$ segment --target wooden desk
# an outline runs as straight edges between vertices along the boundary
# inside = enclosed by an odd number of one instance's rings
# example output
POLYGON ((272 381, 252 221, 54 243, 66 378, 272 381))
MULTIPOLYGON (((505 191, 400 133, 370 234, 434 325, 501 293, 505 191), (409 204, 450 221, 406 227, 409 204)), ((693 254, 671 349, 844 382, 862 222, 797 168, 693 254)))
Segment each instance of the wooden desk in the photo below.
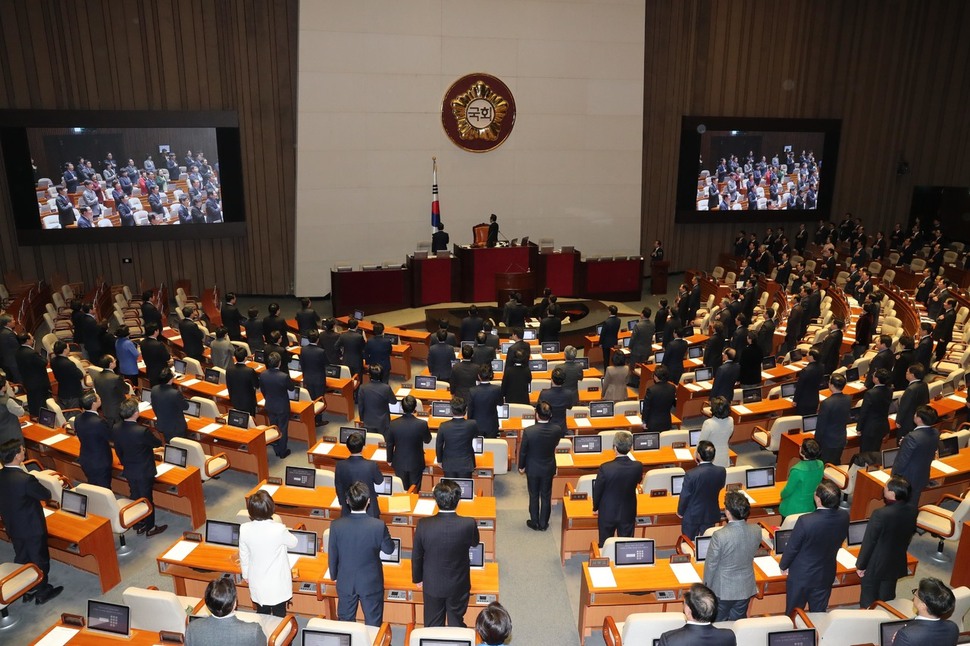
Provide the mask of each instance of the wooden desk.
MULTIPOLYGON (((385 334, 394 335, 398 336, 403 344, 407 344, 411 346, 412 356, 417 359, 426 360, 428 353, 428 348, 430 344, 431 334, 425 330, 416 330, 391 326, 385 327, 385 334)), ((368 333, 373 331, 373 321, 367 320, 363 320, 359 322, 359 329, 363 330, 368 333)), ((349 322, 349 316, 342 316, 336 319, 345 329, 349 322)), ((393 370, 393 354, 392 356, 392 372, 393 370)))
MULTIPOLYGON (((333 470, 337 462, 349 457, 350 453, 345 444, 320 441, 308 450, 308 462, 316 468, 333 470)), ((493 455, 487 452, 475 456, 476 466, 473 476, 476 492, 486 496, 494 496, 494 468, 493 455)), ((426 491, 430 490, 444 477, 440 465, 436 463, 435 449, 428 447, 425 451, 426 468, 422 483, 421 490, 426 491)), ((362 450, 362 457, 377 462, 382 473, 390 475, 394 473, 393 469, 386 461, 386 450, 369 443, 362 450)))
POLYGON ((128 644, 135 646, 153 646, 160 643, 158 631, 131 630, 131 635, 127 638, 110 636, 103 633, 73 626, 66 626, 61 622, 57 622, 32 641, 31 644, 37 644, 53 631, 67 629, 78 632, 66 642, 71 646, 103 646, 107 643, 128 644))
POLYGON ((580 262, 580 283, 582 287, 581 292, 588 298, 622 301, 636 301, 642 296, 644 260, 641 256, 627 258, 623 257, 614 259, 588 260, 580 262))
MULTIPOLYGON (((193 527, 198 527, 205 523, 206 511, 200 471, 195 467, 173 467, 155 479, 153 498, 155 506, 190 518, 193 527)), ((45 444, 45 440, 64 433, 63 429, 51 429, 31 422, 22 429, 29 457, 39 459, 43 464, 51 459, 55 470, 75 481, 87 482, 87 478, 77 461, 81 445, 76 436, 71 435, 51 445, 45 444)), ((121 478, 122 465, 112 449, 113 464, 112 491, 127 498, 131 493, 127 481, 121 478)))
POLYGON ((362 270, 343 272, 331 271, 331 287, 333 311, 336 316, 347 316, 355 310, 362 310, 366 312, 383 312, 408 308, 412 306, 411 289, 411 269, 398 266, 384 269, 362 270))
POLYGON ((449 257, 435 257, 417 258, 413 255, 407 256, 407 264, 411 270, 412 280, 413 306, 417 307, 448 302, 456 302, 460 300, 460 265, 459 260, 449 254, 449 257))
MULTIPOLYGON (((62 511, 53 511, 45 509, 49 550, 52 558, 93 574, 99 577, 102 592, 106 593, 121 581, 120 569, 111 524, 106 518, 90 515, 84 518, 62 511)), ((10 540, 5 528, 0 526, 0 539, 10 540)))
POLYGON ((789 400, 780 398, 741 405, 731 405, 730 414, 734 422, 734 430, 730 439, 730 443, 739 443, 751 440, 754 429, 758 426, 766 426, 770 419, 787 414, 795 409, 794 403, 789 400))
MULTIPOLYGON (((238 548, 210 544, 202 542, 185 558, 178 560, 166 558, 169 550, 163 551, 157 558, 159 572, 172 577, 176 594, 186 596, 203 596, 207 583, 225 573, 240 575, 238 548)), ((293 602, 289 612, 311 617, 322 615, 326 618, 336 619, 332 610, 336 596, 335 581, 329 579, 327 554, 319 553, 315 558, 303 557, 297 561, 295 568, 293 602)), ((402 559, 400 564, 384 566, 385 592, 384 621, 396 624, 421 623, 423 618, 423 598, 421 590, 411 580, 411 564, 409 559, 402 559)), ((484 569, 471 569, 471 597, 468 611, 465 616, 465 622, 472 626, 478 614, 489 602, 499 599, 499 572, 497 563, 486 563, 484 569)), ((240 606, 252 607, 247 581, 236 585, 240 606)))
MULTIPOLYGON (((650 497, 649 493, 637 495, 637 514, 635 536, 654 540, 658 549, 673 549, 681 533, 681 520, 676 514, 679 496, 650 497)), ((590 545, 598 542, 597 515, 593 512, 591 496, 585 500, 572 500, 563 498, 561 554, 562 563, 575 554, 588 554, 590 545)), ((781 518, 776 509, 780 503, 780 494, 786 483, 777 481, 774 486, 748 490, 749 495, 756 501, 751 504, 751 518, 753 522, 761 521, 771 524, 780 524, 781 518)), ((723 488, 719 496, 722 507, 725 492, 723 488)))
POLYGON ((538 248, 533 242, 525 246, 515 246, 487 248, 454 247, 456 256, 460 262, 461 282, 461 300, 467 302, 481 302, 496 301, 495 278, 496 274, 512 272, 525 272, 538 267, 538 248))

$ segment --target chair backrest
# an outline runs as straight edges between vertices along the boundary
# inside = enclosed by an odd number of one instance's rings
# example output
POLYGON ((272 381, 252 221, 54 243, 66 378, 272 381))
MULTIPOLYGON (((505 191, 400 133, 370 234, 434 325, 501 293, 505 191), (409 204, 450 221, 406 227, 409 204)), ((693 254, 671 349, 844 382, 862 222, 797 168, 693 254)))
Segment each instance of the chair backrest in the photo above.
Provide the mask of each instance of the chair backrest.
MULTIPOLYGON (((583 377, 578 383, 577 387, 579 391, 587 391, 593 389, 602 389, 602 382, 600 378, 588 377, 583 377)), ((533 380, 533 390, 535 390, 535 380, 533 380)))
POLYGON ((118 534, 123 534, 127 530, 120 524, 120 506, 113 492, 109 489, 85 483, 81 483, 74 489, 79 493, 87 495, 88 509, 89 514, 107 518, 111 524, 113 533, 118 534))
POLYGON ((512 418, 520 418, 526 415, 530 415, 534 414, 535 410, 533 406, 525 404, 511 403, 513 404, 509 404, 509 416, 512 418))
POLYGON ((684 469, 680 467, 662 467, 648 470, 645 475, 642 482, 643 492, 648 493, 652 490, 659 489, 665 489, 669 491, 671 487, 671 476, 676 475, 685 475, 684 469))
POLYGON ((319 487, 335 487, 335 473, 333 470, 325 469, 321 469, 315 469, 316 475, 316 485, 319 487))
POLYGON ((505 439, 499 438, 486 438, 484 441, 484 451, 493 454, 494 475, 499 475, 508 473, 509 456, 509 448, 508 443, 505 439))
POLYGON ((190 401, 197 402, 200 406, 201 416, 207 418, 214 419, 220 416, 217 406, 212 400, 199 396, 189 397, 190 401))
POLYGON ((170 591, 155 590, 133 587, 129 587, 123 591, 123 601, 130 609, 131 626, 133 629, 157 632, 161 630, 184 633, 188 614, 176 595, 170 591))
POLYGON ((372 646, 372 639, 369 635, 368 627, 361 623, 348 621, 342 621, 326 619, 315 617, 309 620, 305 629, 312 630, 318 630, 342 633, 351 635, 350 646, 372 646))
POLYGON ((205 372, 199 361, 191 357, 186 356, 182 358, 186 365, 186 374, 193 374, 200 378, 204 378, 205 372))
POLYGON ((600 548, 600 556, 602 557, 609 558, 611 563, 615 563, 616 551, 616 544, 626 542, 641 541, 641 538, 617 537, 614 536, 606 539, 602 548, 600 548))
POLYGON ((615 437, 617 433, 622 432, 619 430, 608 430, 604 431, 599 431, 598 434, 601 438, 601 446, 605 448, 608 447, 612 447, 615 437))
POLYGON ((249 345, 245 342, 241 341, 231 341, 234 347, 240 347, 244 349, 248 355, 253 355, 249 345))
POLYGON ((746 481, 745 472, 752 467, 749 465, 738 465, 726 467, 726 478, 725 485, 735 484, 744 485, 746 481))
POLYGON ((777 452, 780 448, 781 437, 786 434, 790 430, 802 428, 802 416, 783 416, 774 419, 770 428, 770 440, 769 449, 777 452))
POLYGON ((893 618, 885 611, 881 609, 835 609, 828 611, 828 623, 820 628, 819 633, 820 643, 858 644, 863 643, 878 643, 880 639, 880 624, 893 618))
POLYGON ((596 474, 586 474, 579 477, 575 489, 576 492, 587 493, 591 498, 592 494, 593 483, 596 478, 596 474))
POLYGON ((574 406, 571 408, 566 410, 566 416, 568 420, 570 418, 583 417, 589 418, 589 406, 574 406))
POLYGON ((960 586, 952 590, 955 597, 955 603, 954 610, 949 619, 957 624, 961 632, 966 630, 967 623, 965 620, 968 612, 970 612, 970 589, 966 586, 960 586))
POLYGON ((966 495, 953 513, 954 531, 953 539, 958 541, 961 536, 963 525, 970 515, 970 495, 966 495))
POLYGON ((622 401, 614 403, 614 413, 617 415, 639 415, 639 401, 622 401))
POLYGON ((685 430, 669 430, 660 434, 660 447, 670 447, 673 443, 682 442, 687 443, 689 440, 689 431, 685 430))
POLYGON ((653 644, 654 640, 660 639, 663 633, 683 627, 686 623, 686 619, 682 612, 649 612, 647 613, 634 613, 627 616, 621 631, 621 643, 635 645, 642 644, 653 644))
POLYGON ((467 640, 473 644, 478 643, 476 634, 474 630, 469 628, 445 627, 433 627, 429 628, 420 628, 416 629, 411 632, 409 641, 407 646, 420 646, 422 638, 427 640, 438 639, 445 640, 449 639, 454 640, 467 640))
POLYGON ((56 471, 50 470, 37 471, 32 473, 35 477, 50 493, 53 501, 60 502, 63 489, 62 482, 56 471))
POLYGON ((795 513, 797 514, 792 514, 786 517, 780 525, 780 529, 790 529, 794 528, 795 523, 800 516, 804 515, 804 513, 795 513))
POLYGON ((186 466, 192 466, 199 469, 203 481, 207 480, 205 465, 207 457, 200 443, 189 439, 178 437, 173 437, 170 441, 171 445, 187 451, 186 466))
POLYGON ((786 616, 769 616, 765 617, 758 617, 742 618, 732 623, 731 628, 735 634, 738 644, 767 644, 767 634, 773 632, 791 630, 793 626, 791 619, 786 616))
POLYGON ((60 406, 54 398, 48 398, 45 403, 46 407, 53 411, 55 414, 55 423, 59 428, 63 428, 67 423, 67 421, 60 406))

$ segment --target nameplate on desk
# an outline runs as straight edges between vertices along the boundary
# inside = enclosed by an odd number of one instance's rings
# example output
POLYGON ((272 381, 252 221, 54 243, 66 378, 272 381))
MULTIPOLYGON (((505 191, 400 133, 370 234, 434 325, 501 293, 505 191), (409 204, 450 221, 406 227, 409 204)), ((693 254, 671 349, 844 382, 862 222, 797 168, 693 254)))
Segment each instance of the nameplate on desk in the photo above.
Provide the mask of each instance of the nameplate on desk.
POLYGON ((61 621, 64 625, 73 626, 84 627, 85 623, 84 618, 80 615, 73 614, 67 613, 61 613, 61 621))
POLYGON ((487 478, 492 476, 492 471, 487 469, 478 469, 475 473, 476 476, 479 477, 487 478))
POLYGON ((283 483, 282 479, 283 478, 270 476, 271 477, 267 477, 267 484, 272 485, 282 485, 283 483))
POLYGON ((589 558, 589 568, 604 567, 610 567, 610 558, 589 558))
POLYGON ((737 491, 741 489, 741 484, 739 483, 728 483, 730 484, 726 484, 725 488, 727 492, 730 492, 737 491))
POLYGON ((680 441, 682 442, 675 442, 671 443, 671 448, 675 450, 678 449, 682 449, 687 448, 687 444, 688 443, 680 441))
POLYGON ((505 431, 504 433, 504 437, 507 438, 511 438, 513 439, 518 437, 518 432, 513 430, 509 430, 511 431, 505 431))
POLYGON ((417 412, 416 411, 415 416, 421 418, 428 418, 430 413, 422 411, 421 412, 417 412))
POLYGON ((583 412, 578 412, 573 415, 573 419, 584 419, 588 417, 588 414, 583 412))
POLYGON ((588 492, 578 492, 574 491, 570 492, 569 499, 575 501, 588 500, 588 492))
POLYGON ((571 450, 570 448, 557 448, 555 451, 556 454, 568 454, 572 451, 571 450))
POLYGON ((419 498, 424 499, 429 499, 434 498, 434 496, 433 491, 420 491, 419 494, 419 498))
POLYGON ((658 497, 664 497, 668 495, 668 489, 652 489, 649 493, 651 498, 658 497))
POLYGON ((536 419, 534 413, 529 413, 527 414, 523 414, 521 418, 521 419, 526 420, 532 420, 536 419))
POLYGON ((184 642, 184 637, 183 633, 164 630, 159 630, 159 642, 183 644, 184 642))
POLYGON ((486 606, 495 601, 496 601, 496 595, 492 594, 475 594, 475 605, 486 606))
POLYGON ((790 428, 792 429, 788 429, 787 434, 790 435, 796 435, 802 432, 802 429, 798 428, 790 428))
POLYGON ((669 561, 671 564, 690 563, 691 559, 690 555, 682 554, 676 554, 670 556, 669 561))
POLYGON ((183 533, 183 540, 195 542, 202 542, 203 538, 201 533, 187 531, 183 533))
POLYGON ((494 529, 494 521, 487 519, 479 519, 477 522, 478 527, 482 529, 494 529))

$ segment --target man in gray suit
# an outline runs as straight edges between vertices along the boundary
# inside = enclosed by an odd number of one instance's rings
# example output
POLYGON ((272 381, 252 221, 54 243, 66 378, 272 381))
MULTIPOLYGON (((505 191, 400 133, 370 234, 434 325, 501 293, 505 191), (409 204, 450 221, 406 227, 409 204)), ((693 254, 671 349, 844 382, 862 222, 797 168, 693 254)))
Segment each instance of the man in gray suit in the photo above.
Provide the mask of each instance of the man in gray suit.
POLYGON ((717 595, 718 601, 716 621, 733 621, 746 617, 750 600, 757 592, 753 567, 753 558, 761 543, 761 530, 756 526, 746 522, 750 512, 750 503, 740 492, 732 491, 725 494, 724 505, 728 523, 712 534, 704 569, 704 583, 717 595))
POLYGON ((237 595, 235 583, 228 575, 211 581, 206 587, 205 596, 206 606, 211 616, 198 619, 190 622, 186 629, 186 646, 222 646, 227 643, 236 646, 258 646, 266 643, 266 637, 258 623, 244 622, 236 617, 237 595))

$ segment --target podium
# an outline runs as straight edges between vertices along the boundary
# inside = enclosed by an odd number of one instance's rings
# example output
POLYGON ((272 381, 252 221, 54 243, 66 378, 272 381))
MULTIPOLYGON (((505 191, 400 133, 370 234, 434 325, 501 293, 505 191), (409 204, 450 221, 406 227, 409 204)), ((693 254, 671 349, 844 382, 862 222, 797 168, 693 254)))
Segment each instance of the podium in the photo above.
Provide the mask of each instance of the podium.
POLYGON ((496 300, 496 275, 503 274, 525 273, 537 267, 538 247, 532 242, 525 246, 484 248, 464 247, 456 247, 455 251, 460 265, 462 301, 482 303, 496 300))
POLYGON ((667 286, 670 261, 656 261, 651 263, 651 294, 667 294, 667 286))
POLYGON ((521 297, 520 302, 527 305, 534 303, 536 292, 536 274, 530 271, 523 272, 495 273, 495 289, 496 301, 500 306, 505 304, 513 293, 519 293, 521 297))

